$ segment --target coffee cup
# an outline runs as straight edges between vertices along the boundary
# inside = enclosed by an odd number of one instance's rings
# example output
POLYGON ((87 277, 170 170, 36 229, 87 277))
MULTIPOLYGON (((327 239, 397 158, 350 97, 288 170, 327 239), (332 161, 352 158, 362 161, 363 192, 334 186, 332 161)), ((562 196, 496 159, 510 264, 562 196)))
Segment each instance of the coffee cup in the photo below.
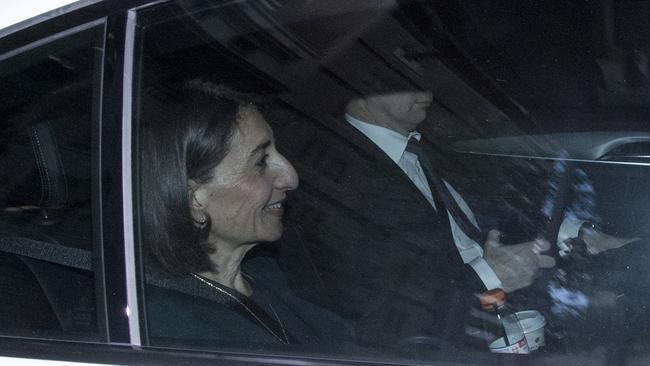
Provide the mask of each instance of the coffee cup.
POLYGON ((546 324, 545 318, 540 312, 533 310, 529 310, 525 311, 521 311, 516 313, 518 319, 529 347, 529 351, 534 351, 545 345, 545 339, 544 328, 546 324))

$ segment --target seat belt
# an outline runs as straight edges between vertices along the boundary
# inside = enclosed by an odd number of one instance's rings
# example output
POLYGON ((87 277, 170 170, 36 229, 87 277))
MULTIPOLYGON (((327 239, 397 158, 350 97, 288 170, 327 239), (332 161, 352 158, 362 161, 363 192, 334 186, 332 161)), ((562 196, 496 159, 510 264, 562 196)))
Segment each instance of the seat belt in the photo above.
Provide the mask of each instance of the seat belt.
POLYGON ((6 238, 0 238, 0 251, 49 262, 69 267, 90 271, 92 270, 92 252, 88 250, 70 247, 39 240, 21 237, 10 237, 6 238))

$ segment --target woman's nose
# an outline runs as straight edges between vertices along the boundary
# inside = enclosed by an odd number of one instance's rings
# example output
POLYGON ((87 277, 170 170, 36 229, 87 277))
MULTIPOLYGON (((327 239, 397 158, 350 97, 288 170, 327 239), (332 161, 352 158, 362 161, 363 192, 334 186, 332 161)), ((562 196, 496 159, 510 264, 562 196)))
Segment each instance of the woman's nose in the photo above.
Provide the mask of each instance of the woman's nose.
POLYGON ((292 164, 282 155, 278 154, 279 156, 277 168, 278 166, 278 171, 275 183, 277 189, 288 190, 293 190, 297 188, 299 183, 298 175, 292 164))

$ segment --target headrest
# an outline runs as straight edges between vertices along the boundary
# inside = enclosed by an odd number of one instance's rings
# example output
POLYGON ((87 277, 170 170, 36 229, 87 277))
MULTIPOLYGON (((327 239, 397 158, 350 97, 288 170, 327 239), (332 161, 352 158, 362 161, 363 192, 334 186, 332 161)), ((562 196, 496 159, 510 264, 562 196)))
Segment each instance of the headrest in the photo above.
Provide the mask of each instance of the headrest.
POLYGON ((70 120, 62 119, 51 121, 44 121, 24 128, 12 134, 11 138, 4 137, 2 143, 3 148, 0 152, 0 166, 3 176, 0 185, 0 199, 4 210, 36 209, 51 210, 63 209, 90 200, 91 179, 90 168, 90 133, 88 123, 77 124, 70 120))

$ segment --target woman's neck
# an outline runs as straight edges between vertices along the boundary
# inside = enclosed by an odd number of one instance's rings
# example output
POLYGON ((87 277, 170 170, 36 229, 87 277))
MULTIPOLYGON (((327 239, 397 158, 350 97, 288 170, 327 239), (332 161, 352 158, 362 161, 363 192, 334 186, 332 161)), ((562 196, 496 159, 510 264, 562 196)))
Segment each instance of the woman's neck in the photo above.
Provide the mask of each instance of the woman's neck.
POLYGON ((243 276, 241 269, 241 263, 248 251, 258 244, 249 244, 233 246, 227 245, 216 245, 217 251, 209 257, 217 269, 217 271, 206 271, 199 274, 220 284, 235 290, 246 296, 251 296, 253 292, 250 286, 243 276))

